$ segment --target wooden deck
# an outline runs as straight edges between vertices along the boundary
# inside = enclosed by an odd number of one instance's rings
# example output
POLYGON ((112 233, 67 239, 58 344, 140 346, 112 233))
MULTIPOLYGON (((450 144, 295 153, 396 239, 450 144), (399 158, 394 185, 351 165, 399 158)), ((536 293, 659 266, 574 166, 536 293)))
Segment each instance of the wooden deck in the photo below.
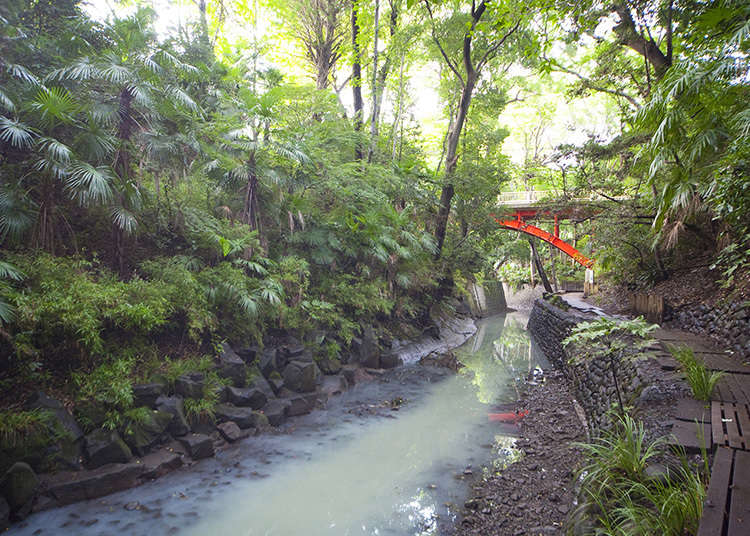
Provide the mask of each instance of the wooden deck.
POLYGON ((662 348, 648 348, 663 370, 679 372, 679 366, 668 352, 669 346, 689 346, 709 370, 726 372, 716 386, 710 404, 690 399, 680 400, 675 409, 675 419, 672 426, 673 442, 689 452, 697 452, 704 448, 714 454, 709 484, 697 536, 750 536, 750 363, 740 362, 698 336, 680 331, 660 328, 653 333, 662 348))

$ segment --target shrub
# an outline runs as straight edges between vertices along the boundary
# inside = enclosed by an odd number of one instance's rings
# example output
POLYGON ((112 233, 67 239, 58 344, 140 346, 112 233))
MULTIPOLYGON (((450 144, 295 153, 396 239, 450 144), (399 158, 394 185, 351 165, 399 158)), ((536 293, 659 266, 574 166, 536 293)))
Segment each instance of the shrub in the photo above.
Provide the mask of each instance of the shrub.
POLYGON ((692 349, 686 346, 678 347, 670 346, 669 351, 674 357, 683 367, 685 371, 687 381, 691 388, 694 397, 698 400, 705 401, 709 401, 715 387, 718 382, 725 374, 717 371, 711 372, 696 357, 692 349))
POLYGON ((131 407, 133 403, 133 393, 131 376, 135 363, 134 358, 120 358, 99 366, 89 373, 74 373, 73 378, 78 390, 79 399, 97 402, 111 409, 125 410, 131 407))
POLYGON ((49 413, 38 409, 26 411, 17 411, 9 410, 0 412, 0 448, 5 449, 11 449, 20 446, 31 438, 38 437, 45 432, 49 421, 49 413))

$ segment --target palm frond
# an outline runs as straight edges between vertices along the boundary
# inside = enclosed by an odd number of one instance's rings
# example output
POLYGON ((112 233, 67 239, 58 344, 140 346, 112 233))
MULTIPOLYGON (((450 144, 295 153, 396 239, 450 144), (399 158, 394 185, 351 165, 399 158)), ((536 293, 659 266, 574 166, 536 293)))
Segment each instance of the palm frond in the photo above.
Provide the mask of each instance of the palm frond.
POLYGON ((32 128, 19 121, 14 120, 4 117, 0 117, 0 140, 18 148, 26 148, 30 147, 36 134, 32 128))
POLYGON ((0 261, 0 279, 11 279, 15 281, 21 281, 26 277, 22 272, 12 265, 4 261, 0 261))
POLYGON ((9 304, 0 296, 0 321, 4 324, 8 324, 12 322, 15 318, 15 311, 14 307, 9 304))
POLYGON ((4 109, 9 112, 15 112, 16 108, 15 104, 11 98, 0 88, 0 106, 4 109))
POLYGON ((40 84, 40 81, 38 77, 32 73, 29 69, 22 65, 16 64, 6 64, 5 68, 10 75, 14 78, 23 82, 31 84, 35 86, 40 84))
POLYGON ((27 199, 21 197, 18 192, 4 187, 0 187, 0 242, 7 237, 14 241, 18 241, 33 224, 34 220, 33 212, 28 205, 27 199))
POLYGON ((83 57, 76 60, 71 64, 65 67, 54 70, 46 77, 46 80, 69 80, 84 81, 99 77, 101 73, 98 67, 93 63, 89 57, 83 57))
POLYGON ((113 194, 112 183, 114 178, 110 168, 103 166, 96 167, 84 162, 77 162, 70 167, 69 174, 66 186, 71 192, 73 198, 78 200, 83 205, 88 205, 94 203, 103 204, 111 201, 113 194))
POLYGON ((177 86, 172 85, 168 85, 165 90, 166 95, 180 105, 192 111, 198 112, 199 108, 197 104, 187 93, 177 86))
POLYGON ((36 144, 39 149, 46 154, 47 157, 52 160, 61 163, 65 163, 69 162, 72 156, 72 150, 68 146, 56 139, 48 137, 41 137, 36 140, 36 144))
POLYGON ((128 235, 132 235, 136 231, 138 222, 136 217, 133 213, 121 206, 116 206, 111 209, 111 216, 113 224, 119 229, 123 231, 128 235))
POLYGON ((67 89, 59 87, 43 87, 39 89, 34 101, 31 104, 32 108, 41 114, 42 122, 49 124, 55 119, 62 122, 68 123, 72 121, 78 106, 75 100, 67 89))

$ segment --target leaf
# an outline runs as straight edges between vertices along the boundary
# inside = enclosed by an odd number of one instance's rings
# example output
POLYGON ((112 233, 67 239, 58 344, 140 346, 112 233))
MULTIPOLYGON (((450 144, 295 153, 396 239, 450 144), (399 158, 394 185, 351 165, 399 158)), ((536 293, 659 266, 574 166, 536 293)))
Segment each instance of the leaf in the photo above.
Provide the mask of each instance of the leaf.
POLYGON ((137 229, 137 219, 135 215, 123 207, 117 206, 111 209, 111 214, 112 220, 115 226, 123 231, 128 235, 132 235, 137 229))
POLYGON ((84 162, 78 162, 70 167, 68 180, 66 185, 72 192, 72 196, 76 199, 83 205, 94 203, 104 204, 111 201, 113 197, 112 181, 115 179, 109 167, 103 166, 96 167, 84 162))
POLYGON ((0 117, 0 140, 18 148, 27 148, 32 145, 32 141, 36 134, 32 128, 20 122, 4 117, 0 117))
POLYGON ((35 85, 39 85, 40 83, 39 79, 28 69, 25 66, 17 64, 6 64, 6 68, 9 74, 13 77, 21 81, 35 85))
POLYGON ((11 279, 15 281, 21 281, 26 277, 23 273, 12 265, 4 261, 0 261, 0 279, 11 279))

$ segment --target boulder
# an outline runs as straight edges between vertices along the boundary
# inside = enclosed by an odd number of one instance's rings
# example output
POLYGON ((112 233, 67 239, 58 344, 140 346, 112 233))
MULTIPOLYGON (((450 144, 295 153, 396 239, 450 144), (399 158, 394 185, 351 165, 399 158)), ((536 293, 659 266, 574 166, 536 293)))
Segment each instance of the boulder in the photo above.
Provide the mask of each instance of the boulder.
POLYGON ((89 471, 60 472, 46 477, 43 484, 46 493, 55 498, 60 506, 88 499, 92 499, 134 487, 145 469, 143 464, 131 463, 127 464, 112 464, 89 471))
POLYGON ((9 519, 10 517, 10 507, 7 501, 0 495, 0 531, 5 531, 10 525, 9 519))
POLYGON ((323 374, 329 375, 333 375, 337 374, 341 371, 342 367, 341 360, 337 357, 332 357, 326 356, 317 360, 317 363, 321 370, 323 374))
POLYGON ((197 372, 193 372, 178 377, 175 382, 175 393, 185 398, 190 398, 199 399, 203 397, 205 382, 205 377, 203 373, 197 372))
POLYGON ((226 391, 228 402, 237 406, 250 407, 254 409, 261 409, 267 402, 268 398, 266 394, 258 388, 252 387, 242 388, 230 387, 226 387, 225 391, 226 391))
POLYGON ((268 380, 259 373, 255 374, 249 375, 246 387, 256 389, 263 393, 269 400, 275 397, 276 395, 268 380))
POLYGON ((380 367, 386 369, 396 368, 397 367, 403 365, 403 361, 396 352, 390 352, 381 355, 380 360, 380 367))
POLYGON ((228 404, 219 404, 215 409, 216 418, 219 423, 231 421, 237 424, 241 429, 256 428, 263 424, 262 414, 247 407, 238 407, 228 404))
POLYGON ((317 398, 315 395, 298 395, 288 399, 289 405, 287 409, 287 416, 293 417, 310 413, 314 409, 317 398))
POLYGON ((156 401, 156 407, 159 411, 171 414, 172 418, 167 427, 167 432, 174 437, 178 437, 187 434, 190 430, 184 411, 183 399, 177 396, 170 397, 164 396, 160 396, 156 401))
POLYGON ((217 427, 221 435, 226 441, 230 442, 234 442, 238 440, 243 438, 248 437, 249 433, 245 430, 246 431, 241 430, 237 424, 231 421, 230 421, 219 424, 217 427))
POLYGON ((190 456, 195 460, 213 456, 214 452, 214 447, 212 438, 206 435, 193 433, 179 439, 180 443, 184 446, 190 456))
POLYGON ((269 402, 264 409, 264 414, 267 418, 271 426, 278 426, 283 423, 287 415, 287 411, 291 404, 287 399, 276 399, 269 402))
POLYGON ((92 468, 96 468, 109 463, 128 463, 132 458, 132 454, 130 449, 116 431, 110 431, 99 429, 85 436, 84 441, 86 455, 89 461, 88 465, 92 468))
POLYGON ((374 330, 371 326, 365 326, 362 331, 362 335, 361 339, 354 339, 352 347, 355 353, 357 361, 363 366, 369 368, 380 368, 380 350, 374 330))
POLYGON ((46 395, 45 393, 38 391, 29 398, 26 404, 26 409, 34 409, 47 410, 54 418, 57 422, 57 431, 61 432, 69 436, 69 440, 76 441, 83 437, 83 433, 74 418, 64 407, 61 402, 46 395))
POLYGON ((138 407, 139 406, 153 407, 155 404, 158 398, 166 393, 166 386, 162 383, 149 383, 145 384, 137 384, 133 386, 134 406, 138 407))
POLYGON ((279 392, 283 387, 284 383, 283 378, 280 374, 276 373, 276 375, 271 377, 267 381, 272 390, 275 396, 279 396, 279 392))
POLYGON ((0 494, 7 501, 11 514, 16 518, 24 518, 31 512, 31 503, 39 487, 39 479, 31 467, 27 464, 23 462, 16 462, 6 472, 0 482, 0 494))
POLYGON ((151 480, 158 478, 171 471, 178 468, 182 465, 182 456, 175 452, 166 449, 162 449, 144 456, 140 461, 144 468, 141 478, 151 480))
POLYGON ((261 354, 261 349, 257 346, 250 346, 248 347, 240 348, 235 351, 245 363, 250 364, 254 363, 258 359, 261 354))
POLYGON ((285 368, 283 373, 284 383, 285 387, 295 392, 310 392, 315 391, 318 374, 318 369, 314 362, 291 361, 285 368))
POLYGON ((240 387, 245 385, 247 374, 247 366, 240 356, 226 343, 224 343, 218 357, 218 372, 220 376, 231 380, 234 386, 240 387))
POLYGON ((123 437, 125 441, 138 455, 143 456, 148 449, 165 437, 165 432, 173 418, 173 414, 169 412, 143 408, 147 411, 142 413, 144 418, 137 421, 132 420, 127 424, 123 433, 123 437))
POLYGON ((289 360, 295 359, 299 356, 302 355, 305 350, 305 346, 299 340, 292 336, 288 336, 283 343, 280 348, 282 354, 289 360))
POLYGON ((188 418, 190 429, 193 433, 207 435, 212 435, 215 431, 216 425, 215 418, 205 413, 198 415, 193 415, 188 418))
POLYGON ((278 372, 280 368, 280 365, 278 361, 278 350, 275 348, 264 348, 260 354, 258 366, 264 377, 268 379, 274 372, 278 372))

